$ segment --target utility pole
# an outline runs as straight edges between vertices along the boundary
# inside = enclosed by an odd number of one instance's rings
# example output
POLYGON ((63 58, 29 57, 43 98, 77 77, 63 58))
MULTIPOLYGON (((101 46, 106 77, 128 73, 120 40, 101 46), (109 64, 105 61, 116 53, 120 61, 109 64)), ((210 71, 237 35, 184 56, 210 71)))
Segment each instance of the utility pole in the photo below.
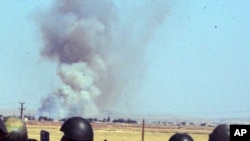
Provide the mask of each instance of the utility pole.
POLYGON ((143 118, 142 123, 142 134, 141 141, 144 141, 144 134, 145 122, 143 118))
POLYGON ((20 102, 21 105, 20 110, 20 118, 23 119, 23 111, 26 109, 22 106, 26 103, 23 102, 20 102))

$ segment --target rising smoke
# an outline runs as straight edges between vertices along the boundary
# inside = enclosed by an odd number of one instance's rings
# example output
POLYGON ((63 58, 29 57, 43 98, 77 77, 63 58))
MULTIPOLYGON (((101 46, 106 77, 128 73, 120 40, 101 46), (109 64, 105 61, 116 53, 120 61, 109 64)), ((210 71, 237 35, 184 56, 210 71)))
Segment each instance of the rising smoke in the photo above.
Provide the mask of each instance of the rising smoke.
MULTIPOLYGON (((127 85, 142 76, 145 70, 143 60, 146 44, 150 39, 156 26, 161 23, 164 19, 167 11, 166 0, 136 2, 134 3, 125 1, 97 0, 57 0, 52 5, 50 9, 37 15, 37 19, 41 33, 43 42, 43 47, 41 52, 42 56, 46 57, 58 62, 58 66, 57 73, 63 83, 63 85, 58 88, 53 92, 49 93, 42 101, 42 105, 39 109, 40 115, 55 117, 80 116, 98 116, 101 110, 110 109, 116 104, 127 85)), ((136 93, 135 91, 125 90, 131 93, 136 93)))

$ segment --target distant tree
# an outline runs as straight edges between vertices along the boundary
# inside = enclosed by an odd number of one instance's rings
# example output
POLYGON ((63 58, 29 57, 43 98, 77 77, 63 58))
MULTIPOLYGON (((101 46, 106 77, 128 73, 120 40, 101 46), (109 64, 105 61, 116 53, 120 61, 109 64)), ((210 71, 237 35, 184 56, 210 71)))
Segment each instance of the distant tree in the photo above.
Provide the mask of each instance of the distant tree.
POLYGON ((90 122, 97 122, 98 121, 97 118, 88 118, 87 120, 90 122))
POLYGON ((35 120, 35 117, 33 116, 28 115, 24 115, 24 119, 25 118, 29 120, 35 120))
POLYGON ((111 122, 116 123, 122 123, 133 124, 137 124, 137 121, 129 119, 125 120, 126 119, 120 119, 122 118, 119 119, 115 119, 111 122))
POLYGON ((107 119, 107 122, 110 122, 111 120, 109 116, 107 119))
POLYGON ((38 121, 55 121, 53 120, 55 119, 51 118, 44 116, 39 116, 38 121))

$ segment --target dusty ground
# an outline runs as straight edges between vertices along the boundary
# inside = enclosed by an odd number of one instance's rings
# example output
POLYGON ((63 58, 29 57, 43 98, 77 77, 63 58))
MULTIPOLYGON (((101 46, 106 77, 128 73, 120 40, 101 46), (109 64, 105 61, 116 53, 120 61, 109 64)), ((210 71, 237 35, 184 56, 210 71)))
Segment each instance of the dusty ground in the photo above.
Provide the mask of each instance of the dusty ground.
MULTIPOLYGON (((94 140, 97 141, 104 141, 102 140, 106 139, 109 141, 142 141, 142 127, 141 125, 131 124, 124 124, 102 123, 94 123, 92 124, 94 131, 94 140)), ((210 127, 203 127, 187 126, 183 127, 171 126, 167 126, 145 125, 144 131, 144 141, 167 141, 170 137, 172 135, 177 132, 185 132, 191 135, 195 141, 207 141, 208 139, 208 134, 214 129, 210 127)), ((40 131, 42 130, 46 130, 50 132, 50 140, 53 141, 59 141, 63 133, 59 131, 62 123, 60 122, 27 122, 28 131, 29 135, 29 138, 33 138, 39 140, 40 140, 40 131)))

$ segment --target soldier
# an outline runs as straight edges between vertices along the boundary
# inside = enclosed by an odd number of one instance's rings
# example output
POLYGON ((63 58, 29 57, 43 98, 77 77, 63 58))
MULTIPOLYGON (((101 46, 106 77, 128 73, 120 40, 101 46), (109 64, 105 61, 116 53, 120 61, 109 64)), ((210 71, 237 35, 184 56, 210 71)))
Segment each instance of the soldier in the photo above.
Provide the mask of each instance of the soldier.
POLYGON ((230 126, 226 124, 221 124, 217 126, 209 136, 209 140, 207 141, 229 141, 230 139, 230 126))
POLYGON ((3 141, 4 138, 7 133, 6 127, 5 126, 1 118, 0 121, 0 141, 3 141))
POLYGON ((170 141, 194 141, 192 137, 186 133, 177 133, 173 135, 172 135, 169 140, 170 141))
POLYGON ((94 133, 93 134, 93 129, 90 123, 85 119, 81 117, 74 117, 70 118, 64 122, 60 130, 61 131, 64 133, 63 138, 62 136, 61 141, 93 141, 94 133))
POLYGON ((4 139, 4 141, 27 141, 28 139, 27 128, 25 122, 20 119, 21 118, 15 117, 9 116, 11 117, 7 117, 4 121, 4 124, 7 130, 7 134, 4 139))

